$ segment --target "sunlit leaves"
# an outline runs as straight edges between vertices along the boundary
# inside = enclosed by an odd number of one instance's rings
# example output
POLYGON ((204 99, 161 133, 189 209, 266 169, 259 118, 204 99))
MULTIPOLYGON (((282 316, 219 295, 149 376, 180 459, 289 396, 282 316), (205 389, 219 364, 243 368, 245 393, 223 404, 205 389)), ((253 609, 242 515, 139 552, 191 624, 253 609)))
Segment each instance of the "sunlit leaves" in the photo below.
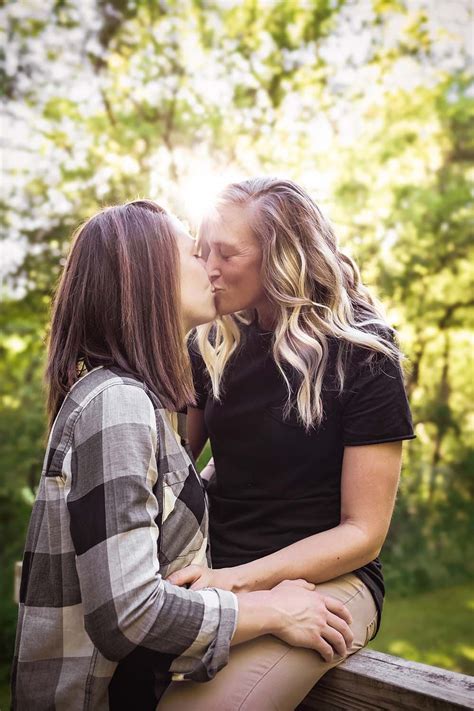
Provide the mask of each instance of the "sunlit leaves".
POLYGON ((3 59, 4 92, 7 98, 4 196, 1 223, 20 264, 2 286, 11 298, 5 302, 1 374, 7 381, 0 422, 2 436, 13 426, 21 434, 5 446, 8 480, 33 486, 41 457, 42 408, 41 371, 48 306, 73 227, 101 206, 140 195, 154 197, 194 223, 211 175, 284 173, 304 184, 334 221, 343 248, 359 261, 364 279, 385 304, 409 357, 407 379, 419 436, 410 446, 402 486, 402 546, 434 529, 450 507, 465 510, 470 457, 468 435, 469 412, 474 396, 468 376, 470 345, 467 334, 473 276, 469 252, 472 229, 473 93, 464 37, 469 18, 468 2, 456 2, 455 14, 449 2, 398 0, 276 0, 165 0, 89 0, 83 2, 7 2, 0 11, 10 49, 3 59))

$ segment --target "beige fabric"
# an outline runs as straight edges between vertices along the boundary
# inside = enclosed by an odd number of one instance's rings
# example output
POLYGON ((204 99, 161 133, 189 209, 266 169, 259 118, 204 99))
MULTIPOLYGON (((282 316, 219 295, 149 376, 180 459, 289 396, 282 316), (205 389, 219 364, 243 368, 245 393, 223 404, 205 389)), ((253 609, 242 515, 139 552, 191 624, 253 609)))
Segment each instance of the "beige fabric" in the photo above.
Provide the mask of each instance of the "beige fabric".
MULTIPOLYGON (((158 711, 291 711, 299 704, 318 680, 330 669, 344 660, 339 657, 330 663, 324 662, 318 653, 307 649, 292 647, 275 637, 268 635, 231 648, 229 664, 219 672, 213 680, 204 684, 192 682, 172 683, 158 705, 158 711)), ((338 599, 347 606, 353 617, 352 630, 354 634, 354 642, 350 650, 350 655, 365 646, 374 634, 377 622, 377 612, 371 593, 362 581, 352 573, 317 586, 317 590, 338 599)))

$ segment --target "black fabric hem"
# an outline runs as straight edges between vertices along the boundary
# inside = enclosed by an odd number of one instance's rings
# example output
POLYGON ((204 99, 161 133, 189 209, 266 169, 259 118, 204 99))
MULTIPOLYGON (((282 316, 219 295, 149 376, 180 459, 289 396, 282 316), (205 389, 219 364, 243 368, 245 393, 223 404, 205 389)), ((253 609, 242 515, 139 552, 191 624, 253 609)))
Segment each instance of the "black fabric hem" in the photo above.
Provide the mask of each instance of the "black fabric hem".
POLYGON ((401 435, 374 440, 365 440, 357 442, 343 442, 344 446, 362 446, 366 445, 388 443, 397 441, 410 440, 417 438, 416 434, 406 435, 401 435))

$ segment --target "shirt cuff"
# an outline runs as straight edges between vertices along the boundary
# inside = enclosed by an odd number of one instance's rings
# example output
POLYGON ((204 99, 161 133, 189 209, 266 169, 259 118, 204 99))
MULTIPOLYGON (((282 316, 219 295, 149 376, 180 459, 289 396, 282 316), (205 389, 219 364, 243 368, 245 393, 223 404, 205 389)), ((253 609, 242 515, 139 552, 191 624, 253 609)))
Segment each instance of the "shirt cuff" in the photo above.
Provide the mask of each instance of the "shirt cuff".
POLYGON ((238 615, 238 601, 235 593, 215 588, 208 588, 203 590, 197 591, 203 599, 205 610, 198 639, 186 652, 172 663, 171 668, 173 681, 181 681, 188 680, 204 682, 213 678, 218 671, 228 663, 230 646, 237 625, 238 615), (190 664, 190 657, 195 657, 195 664, 190 664), (182 662, 184 668, 180 668, 182 662))

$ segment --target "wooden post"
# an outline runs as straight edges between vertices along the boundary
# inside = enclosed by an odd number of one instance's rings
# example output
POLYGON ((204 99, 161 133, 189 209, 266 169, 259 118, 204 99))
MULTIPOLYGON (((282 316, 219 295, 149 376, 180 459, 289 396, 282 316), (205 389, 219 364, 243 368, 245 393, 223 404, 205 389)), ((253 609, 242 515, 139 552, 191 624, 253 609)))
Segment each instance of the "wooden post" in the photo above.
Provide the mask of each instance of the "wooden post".
POLYGON ((20 592, 20 588, 22 569, 22 562, 16 562, 14 565, 14 591, 13 598, 15 603, 19 604, 20 592))

